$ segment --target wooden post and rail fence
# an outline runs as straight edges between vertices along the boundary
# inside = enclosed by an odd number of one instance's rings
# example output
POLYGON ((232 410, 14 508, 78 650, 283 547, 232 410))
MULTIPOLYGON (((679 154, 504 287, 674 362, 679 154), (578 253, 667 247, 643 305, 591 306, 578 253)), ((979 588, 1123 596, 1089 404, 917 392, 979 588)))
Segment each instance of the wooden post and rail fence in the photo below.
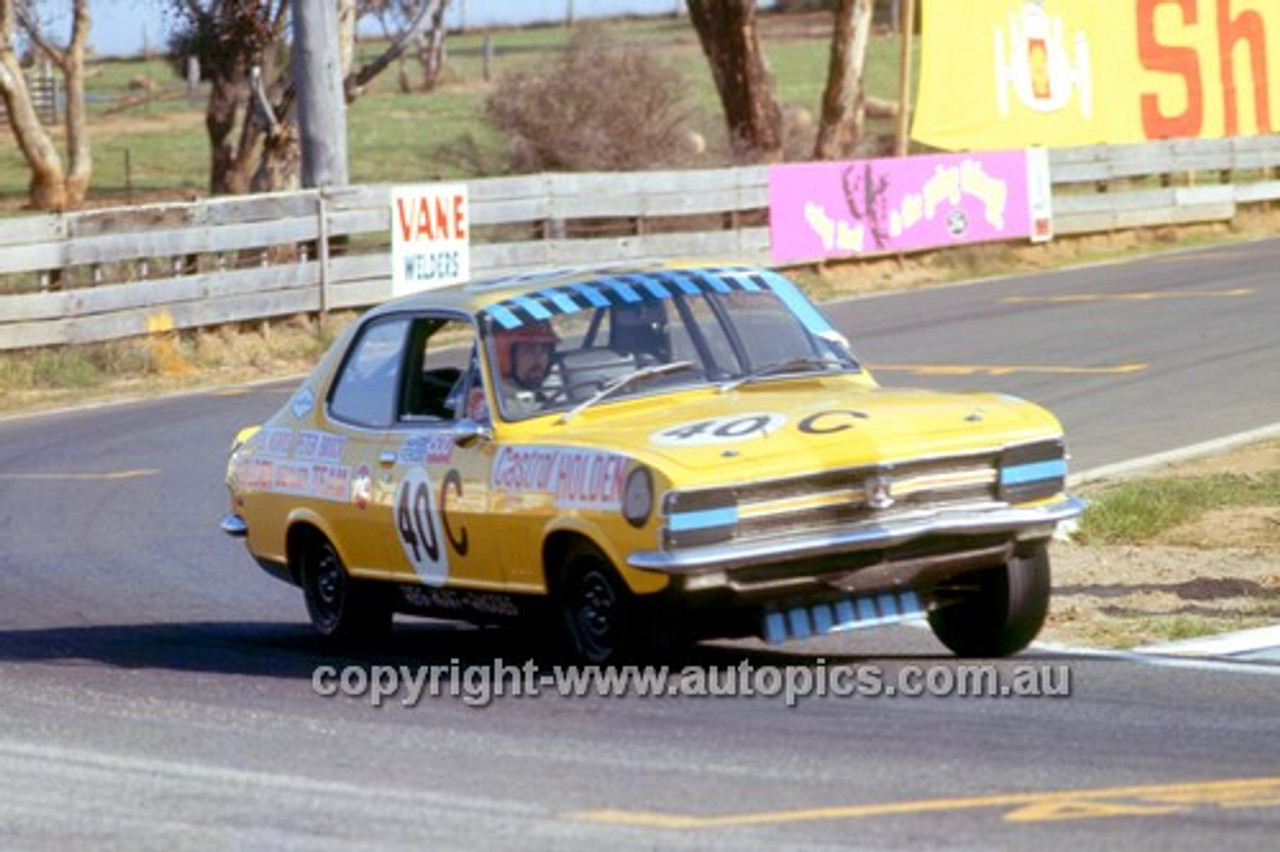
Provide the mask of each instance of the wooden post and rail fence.
MULTIPOLYGON (((390 186, 366 185, 331 191, 305 191, 0 219, 0 351, 97 342, 158 332, 370 306, 390 296, 390 186)), ((522 272, 534 267, 578 265, 647 258, 724 259, 770 265, 767 166, 696 171, 554 174, 469 180, 472 277, 522 272)), ((1244 206, 1280 201, 1280 135, 1050 150, 1054 231, 1060 236, 1233 220, 1244 206)))

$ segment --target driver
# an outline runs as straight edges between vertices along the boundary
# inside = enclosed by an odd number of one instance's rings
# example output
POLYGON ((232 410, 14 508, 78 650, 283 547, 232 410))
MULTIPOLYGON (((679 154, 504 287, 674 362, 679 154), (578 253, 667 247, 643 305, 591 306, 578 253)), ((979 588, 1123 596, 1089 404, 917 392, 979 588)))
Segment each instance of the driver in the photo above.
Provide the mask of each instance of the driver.
POLYGON ((509 329, 501 328, 494 333, 494 344, 501 381, 504 413, 517 417, 524 417, 538 411, 545 398, 541 391, 551 371, 555 350, 558 339, 549 324, 542 320, 509 329))

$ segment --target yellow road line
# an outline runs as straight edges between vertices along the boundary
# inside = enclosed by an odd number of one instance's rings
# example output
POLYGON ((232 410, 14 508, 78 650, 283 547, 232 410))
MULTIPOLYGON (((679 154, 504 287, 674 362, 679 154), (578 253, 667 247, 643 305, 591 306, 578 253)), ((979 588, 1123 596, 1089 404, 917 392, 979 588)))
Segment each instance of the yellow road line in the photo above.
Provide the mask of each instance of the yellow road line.
POLYGON ((1100 367, 1082 367, 1039 365, 942 365, 878 364, 870 365, 872 372, 907 372, 919 375, 946 376, 962 376, 980 374, 999 376, 1022 373, 1077 375, 1115 375, 1145 371, 1149 366, 1143 362, 1100 367))
POLYGON ((255 395, 292 395, 296 389, 292 387, 280 388, 264 387, 260 388, 252 387, 229 387, 215 389, 208 392, 209 396, 228 397, 255 395))
POLYGON ((1075 303, 1117 301, 1143 301, 1179 299, 1233 298, 1251 295, 1256 291, 1250 288, 1237 288, 1232 290, 1216 291, 1194 291, 1178 292, 1148 291, 1144 292, 1075 294, 1052 296, 1011 296, 998 299, 999 303, 1075 303))
POLYGON ((1002 818, 1011 822, 1023 822, 1127 816, 1159 816, 1190 811, 1198 807, 1242 808, 1280 806, 1280 777, 1171 784, 1007 794, 959 798, 922 800, 735 814, 709 817, 641 811, 599 810, 565 813, 567 819, 667 829, 700 829, 862 818, 1000 808, 1012 809, 1002 818))
POLYGON ((130 479, 156 475, 162 472, 159 468, 142 469, 93 473, 8 473, 0 472, 0 480, 7 481, 77 481, 130 479))

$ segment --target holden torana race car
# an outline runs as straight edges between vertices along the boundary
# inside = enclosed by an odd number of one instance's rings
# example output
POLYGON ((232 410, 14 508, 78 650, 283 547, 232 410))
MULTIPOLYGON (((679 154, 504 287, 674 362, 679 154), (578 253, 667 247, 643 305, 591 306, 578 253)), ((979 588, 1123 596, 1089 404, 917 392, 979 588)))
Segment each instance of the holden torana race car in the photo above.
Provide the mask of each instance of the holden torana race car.
POLYGON ((1006 395, 881 388, 841 335, 785 276, 763 268, 637 264, 591 270, 558 270, 434 290, 386 302, 352 325, 277 414, 236 437, 227 470, 232 512, 221 522, 268 572, 301 588, 314 629, 329 637, 353 637, 386 631, 397 611, 486 623, 527 618, 584 662, 606 662, 637 649, 705 638, 756 635, 770 643, 925 616, 939 640, 961 656, 1013 654, 1033 641, 1046 617, 1050 588, 1048 546, 1057 523, 1078 516, 1084 504, 1063 492, 1066 466, 1062 427, 1048 411, 1006 395))

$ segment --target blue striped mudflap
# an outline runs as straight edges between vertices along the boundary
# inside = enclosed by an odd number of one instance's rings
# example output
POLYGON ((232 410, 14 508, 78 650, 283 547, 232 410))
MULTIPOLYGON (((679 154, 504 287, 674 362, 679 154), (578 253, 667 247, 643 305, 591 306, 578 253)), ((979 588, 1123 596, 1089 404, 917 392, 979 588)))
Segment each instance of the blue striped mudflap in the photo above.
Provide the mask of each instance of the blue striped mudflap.
POLYGON ((898 623, 923 617, 926 613, 924 604, 912 589, 847 598, 831 602, 780 608, 770 608, 765 613, 762 626, 763 638, 772 645, 791 640, 806 639, 838 632, 898 623))

